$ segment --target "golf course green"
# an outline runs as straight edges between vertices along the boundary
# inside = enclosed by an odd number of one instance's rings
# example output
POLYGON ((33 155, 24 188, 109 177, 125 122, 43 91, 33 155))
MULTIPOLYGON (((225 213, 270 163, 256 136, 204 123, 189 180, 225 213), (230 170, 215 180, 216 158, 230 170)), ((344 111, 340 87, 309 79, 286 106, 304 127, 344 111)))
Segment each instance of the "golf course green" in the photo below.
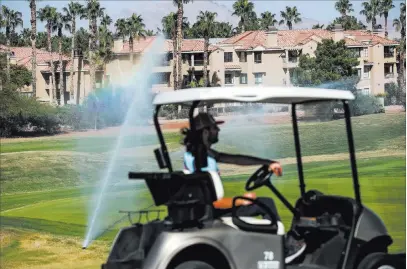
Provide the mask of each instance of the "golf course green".
MULTIPOLYGON (((1 180, 0 212, 1 268, 100 268, 100 264, 106 259, 111 243, 119 228, 129 224, 127 219, 111 228, 90 244, 86 250, 81 249, 89 216, 89 202, 99 181, 98 175, 106 169, 115 136, 87 137, 56 137, 2 141, 1 148, 2 173, 1 180)), ((394 241, 390 252, 405 251, 406 229, 406 200, 405 113, 379 114, 352 118, 357 161, 363 203, 377 213, 382 218, 394 241)), ((343 120, 327 122, 299 124, 304 158, 304 173, 308 189, 317 189, 325 193, 354 197, 345 128, 343 120)), ((230 152, 249 154, 281 160, 284 170, 284 176, 271 178, 275 185, 293 204, 299 196, 298 179, 291 125, 238 127, 225 125, 221 132, 218 149, 230 152), (250 137, 251 143, 241 143, 250 137)), ((128 171, 156 165, 152 151, 158 140, 153 134, 143 134, 142 138, 135 140, 130 137, 125 138, 124 147, 129 150, 122 155, 117 170, 123 170, 124 176, 128 171)), ((115 200, 105 226, 122 217, 115 206, 119 205, 125 210, 134 210, 144 208, 153 204, 145 184, 132 185, 118 184, 110 189, 108 195, 115 200), (127 208, 128 200, 139 208, 127 208)), ((221 167, 227 196, 243 194, 247 177, 258 167, 238 168, 226 165, 221 167)), ((284 205, 266 188, 255 191, 258 196, 269 196, 275 199, 280 214, 287 230, 292 217, 284 205)), ((179 133, 164 133, 173 157, 180 157, 179 133)), ((174 160, 175 169, 182 169, 181 160, 174 160)))

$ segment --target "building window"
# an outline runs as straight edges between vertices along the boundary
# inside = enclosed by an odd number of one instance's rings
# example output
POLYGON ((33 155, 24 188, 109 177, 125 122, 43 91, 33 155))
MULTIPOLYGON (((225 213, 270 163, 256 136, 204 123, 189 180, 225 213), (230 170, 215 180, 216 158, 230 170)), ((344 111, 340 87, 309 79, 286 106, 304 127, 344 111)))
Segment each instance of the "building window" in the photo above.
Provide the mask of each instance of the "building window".
POLYGON ((370 78, 370 67, 366 66, 364 66, 364 71, 363 78, 368 79, 366 78, 370 78))
POLYGON ((360 48, 352 48, 350 49, 349 49, 351 53, 352 57, 356 57, 357 58, 361 57, 361 52, 360 48))
POLYGON ((229 85, 234 84, 234 82, 233 73, 225 73, 225 85, 229 85))
POLYGON ((233 62, 233 52, 224 52, 224 62, 233 62))
POLYGON ((241 52, 240 55, 240 62, 247 62, 247 53, 245 52, 241 52))
POLYGON ((254 55, 254 62, 257 63, 261 63, 262 61, 262 53, 260 52, 255 52, 254 55))
POLYGON ((240 76, 240 84, 247 84, 247 74, 245 73, 241 73, 240 76))
POLYGON ((357 73, 359 78, 360 77, 361 79, 362 75, 362 69, 361 68, 357 68, 357 73))
POLYGON ((262 84, 263 82, 263 73, 254 73, 255 77, 255 84, 262 84))
POLYGON ((364 47, 363 49, 363 53, 364 57, 368 57, 368 47, 364 47))
POLYGON ((364 88, 360 90, 363 95, 370 95, 370 88, 364 88))

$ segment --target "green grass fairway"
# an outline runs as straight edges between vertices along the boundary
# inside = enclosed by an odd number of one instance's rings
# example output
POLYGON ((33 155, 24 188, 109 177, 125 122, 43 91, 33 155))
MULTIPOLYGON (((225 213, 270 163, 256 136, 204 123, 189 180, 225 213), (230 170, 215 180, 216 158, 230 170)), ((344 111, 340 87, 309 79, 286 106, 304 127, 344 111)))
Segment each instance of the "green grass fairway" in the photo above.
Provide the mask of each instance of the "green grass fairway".
MULTIPOLYGON (((2 196, 5 207, 2 207, 1 216, 1 221, 2 228, 15 228, 26 230, 30 230, 35 233, 50 234, 57 236, 69 236, 66 238, 76 238, 76 246, 79 252, 80 244, 85 232, 87 215, 86 208, 89 197, 82 195, 84 190, 72 189, 65 189, 52 191, 28 193, 24 195, 20 194, 11 194, 2 196)), ((406 223, 404 217, 406 213, 405 204, 405 158, 393 157, 382 158, 362 159, 358 161, 363 202, 382 217, 394 240, 391 251, 405 251, 405 229, 406 223)), ((324 192, 354 197, 348 161, 335 161, 333 162, 317 162, 305 164, 305 175, 308 188, 318 189, 324 192)), ((282 193, 293 203, 299 194, 296 170, 294 165, 286 165, 284 178, 273 178, 275 184, 282 193)), ((225 186, 227 195, 235 195, 243 193, 246 176, 225 177, 225 186)), ((95 246, 107 245, 111 242, 119 227, 116 227, 94 242, 95 246)), ((141 202, 140 207, 144 207, 151 204, 151 199, 145 188, 140 187, 136 199, 141 202)), ((287 228, 291 219, 291 215, 281 203, 276 200, 281 217, 287 228)), ((134 195, 133 191, 129 190, 125 191, 118 189, 120 193, 119 199, 125 200, 134 195)), ((8 252, 17 253, 24 250, 21 244, 8 245, 8 252)), ((257 195, 271 195, 267 189, 256 190, 257 195)), ((120 214, 112 214, 111 222, 120 217, 120 214)), ((127 219, 121 225, 128 225, 127 219)))
MULTIPOLYGON (((89 214, 88 210, 93 191, 107 167, 115 137, 110 136, 84 136, 79 138, 59 137, 2 141, 1 147, 0 212, 0 268, 30 269, 67 268, 100 268, 100 264, 106 259, 110 245, 119 228, 130 223, 126 219, 110 229, 91 244, 86 251, 81 249, 87 226, 89 214)), ((406 200, 405 114, 379 114, 353 118, 353 123, 357 160, 363 203, 380 215, 394 240, 390 252, 405 251, 406 233, 406 200)), ((301 142, 304 159, 304 173, 308 190, 317 189, 325 193, 354 197, 344 120, 319 123, 300 123, 301 142)), ((291 125, 264 126, 244 125, 237 127, 225 124, 217 148, 229 152, 236 152, 281 160, 284 164, 284 177, 273 177, 274 184, 293 204, 300 194, 291 125)), ((107 197, 108 212, 100 223, 105 227, 122 217, 118 210, 137 210, 152 205, 151 197, 143 183, 128 183, 127 171, 158 170, 152 151, 158 140, 154 134, 144 134, 135 139, 129 136, 124 139, 124 148, 112 177, 118 185, 110 186, 107 197)), ((258 168, 241 169, 232 166, 222 166, 226 196, 243 195, 246 178, 258 168)), ((178 133, 165 133, 170 148, 175 170, 182 167, 178 133)), ((293 216, 267 188, 255 190, 257 196, 269 196, 274 198, 287 229, 293 216)))

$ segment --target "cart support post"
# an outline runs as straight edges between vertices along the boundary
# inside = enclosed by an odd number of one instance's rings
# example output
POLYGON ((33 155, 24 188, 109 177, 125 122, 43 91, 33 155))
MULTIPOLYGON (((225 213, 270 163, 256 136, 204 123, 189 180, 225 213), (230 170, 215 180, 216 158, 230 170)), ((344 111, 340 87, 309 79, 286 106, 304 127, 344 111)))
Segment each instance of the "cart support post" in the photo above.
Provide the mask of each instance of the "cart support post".
POLYGON ((173 170, 170 158, 169 157, 168 150, 166 146, 162 132, 159 124, 158 117, 159 111, 161 107, 161 105, 157 105, 154 114, 154 124, 158 135, 159 141, 161 145, 162 152, 163 154, 170 173, 174 171, 173 170))
POLYGON ((297 166, 300 185, 299 185, 301 193, 301 197, 304 198, 305 194, 305 188, 306 186, 304 180, 303 169, 301 153, 301 149, 299 137, 298 126, 296 111, 296 104, 292 104, 292 110, 291 110, 293 126, 293 131, 295 143, 296 156, 297 160, 297 166))
POLYGON ((353 180, 355 196, 355 200, 356 200, 358 204, 361 204, 360 187, 358 177, 356 161, 355 154, 355 149, 354 145, 352 127, 351 128, 350 110, 348 101, 343 101, 345 116, 346 127, 347 131, 347 135, 349 150, 351 167, 352 171, 353 180))

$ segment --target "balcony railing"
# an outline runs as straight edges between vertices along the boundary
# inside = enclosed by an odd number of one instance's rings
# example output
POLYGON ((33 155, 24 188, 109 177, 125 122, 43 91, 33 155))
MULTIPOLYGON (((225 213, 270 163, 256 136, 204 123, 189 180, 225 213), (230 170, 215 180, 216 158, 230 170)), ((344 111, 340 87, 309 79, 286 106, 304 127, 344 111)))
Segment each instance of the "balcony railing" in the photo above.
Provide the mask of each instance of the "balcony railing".
POLYGON ((385 78, 394 78, 395 77, 394 73, 385 73, 385 78))
MULTIPOLYGON (((194 61, 193 61, 189 59, 188 62, 189 66, 203 66, 204 64, 204 60, 202 59, 194 59, 194 61)), ((209 64, 209 59, 208 61, 208 66, 209 64)))
POLYGON ((291 63, 297 63, 298 61, 298 57, 291 57, 290 59, 289 57, 287 62, 287 59, 287 58, 283 58, 283 63, 288 63, 286 62, 291 63))
POLYGON ((390 52, 384 52, 384 57, 387 58, 393 58, 394 57, 394 53, 390 52))

